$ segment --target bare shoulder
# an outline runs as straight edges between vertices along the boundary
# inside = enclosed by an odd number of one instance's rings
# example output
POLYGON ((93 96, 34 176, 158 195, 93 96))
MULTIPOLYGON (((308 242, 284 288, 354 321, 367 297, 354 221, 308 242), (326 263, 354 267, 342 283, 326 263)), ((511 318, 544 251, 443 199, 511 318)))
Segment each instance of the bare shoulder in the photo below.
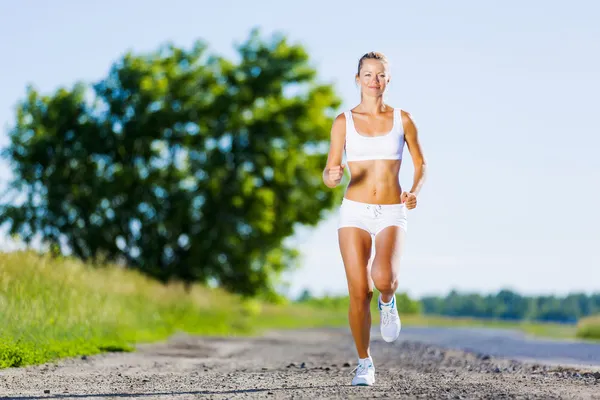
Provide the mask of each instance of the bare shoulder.
POLYGON ((407 124, 411 124, 414 125, 414 121, 412 115, 407 111, 403 109, 400 109, 400 113, 402 118, 402 123, 406 126, 407 124))
POLYGON ((407 111, 406 110, 400 109, 400 111, 402 122, 404 129, 404 131, 408 134, 416 134, 416 126, 414 120, 414 119, 411 114, 407 111))
POLYGON ((343 112, 339 114, 338 114, 334 120, 332 125, 332 129, 331 131, 332 135, 345 135, 346 127, 346 116, 344 112, 343 112))
POLYGON ((340 112, 336 117, 334 121, 334 125, 335 124, 345 123, 346 119, 346 113, 344 112, 340 112))

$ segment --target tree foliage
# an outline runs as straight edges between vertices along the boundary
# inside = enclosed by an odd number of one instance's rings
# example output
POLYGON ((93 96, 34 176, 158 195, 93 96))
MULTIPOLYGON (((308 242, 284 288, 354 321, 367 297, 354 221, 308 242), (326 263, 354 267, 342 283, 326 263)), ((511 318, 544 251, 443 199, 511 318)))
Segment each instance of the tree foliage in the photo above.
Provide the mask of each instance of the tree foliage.
MULTIPOLYGON (((347 295, 334 296, 328 295, 317 297, 312 295, 309 289, 304 289, 300 295, 296 300, 297 303, 309 305, 320 308, 337 310, 342 311, 348 309, 350 302, 350 297, 347 295)), ((421 305, 418 300, 410 298, 406 292, 398 292, 396 295, 396 305, 399 312, 403 314, 421 314, 421 305)), ((370 307, 376 307, 376 302, 374 301, 370 303, 370 307)), ((378 294, 376 294, 372 297, 377 298, 378 294)))
POLYGON ((582 293, 573 293, 563 297, 550 295, 546 296, 525 296, 510 290, 504 289, 495 294, 482 295, 473 293, 459 293, 453 290, 444 297, 432 296, 423 297, 421 301, 424 313, 458 317, 490 318, 508 320, 530 320, 539 321, 573 323, 584 317, 595 314, 600 313, 600 294, 587 295, 582 293))
POLYGON ((17 196, 2 204, 1 221, 10 225, 10 231, 28 243, 37 236, 55 251, 84 259, 126 263, 164 281, 175 278, 190 282, 213 281, 235 292, 252 295, 272 289, 276 275, 293 264, 297 252, 283 244, 297 225, 316 225, 339 198, 340 191, 326 188, 321 181, 332 119, 340 101, 330 84, 319 83, 305 48, 278 35, 264 41, 256 29, 236 48, 240 59, 235 61, 210 53, 206 43, 199 40, 188 50, 167 44, 150 54, 126 54, 114 63, 106 77, 90 86, 79 82, 70 89, 62 88, 47 97, 29 86, 24 100, 17 107, 15 124, 9 132, 10 143, 4 152, 12 167, 11 193, 17 196))

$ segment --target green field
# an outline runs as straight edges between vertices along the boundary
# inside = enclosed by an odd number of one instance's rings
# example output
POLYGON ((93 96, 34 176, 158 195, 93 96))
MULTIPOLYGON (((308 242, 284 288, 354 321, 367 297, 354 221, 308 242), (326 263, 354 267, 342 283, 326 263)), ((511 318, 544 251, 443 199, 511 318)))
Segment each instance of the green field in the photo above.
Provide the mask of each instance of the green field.
MULTIPOLYGON (((415 312, 415 301, 409 299, 403 294, 398 294, 397 303, 402 319, 403 326, 457 327, 474 327, 516 329, 533 336, 560 339, 577 339, 600 340, 600 316, 583 319, 578 325, 523 321, 514 321, 487 319, 481 319, 465 317, 452 317, 425 315, 415 312)), ((342 312, 348 308, 348 298, 336 298, 312 299, 305 302, 321 309, 331 309, 342 312)), ((375 318, 377 315, 376 302, 374 300, 371 307, 375 318)))
MULTIPOLYGON (((0 368, 41 363, 68 356, 89 355, 107 351, 131 351, 136 343, 162 340, 178 331, 206 335, 248 335, 260 333, 263 329, 332 326, 347 326, 347 303, 343 300, 334 305, 304 304, 268 304, 253 300, 245 300, 217 289, 195 286, 187 292, 181 284, 163 285, 136 272, 117 267, 94 268, 70 259, 53 259, 30 252, 0 253, 0 368)), ((403 316, 403 326, 417 325, 454 326, 492 326, 515 327, 534 334, 558 337, 575 337, 577 328, 558 325, 499 323, 466 319, 434 318, 408 314, 403 316)), ((586 337, 600 337, 600 321, 596 320, 579 326, 586 337)), ((377 324, 377 312, 372 320, 377 324)))
POLYGON ((345 325, 345 314, 330 310, 317 310, 311 307, 266 304, 255 301, 246 301, 217 289, 195 286, 188 292, 179 284, 162 285, 136 272, 117 267, 92 268, 82 263, 67 259, 53 259, 30 253, 0 254, 0 368, 46 362, 61 357, 112 351, 130 351, 134 343, 161 340, 178 331, 200 334, 239 335, 255 334, 266 328, 288 328, 345 325))

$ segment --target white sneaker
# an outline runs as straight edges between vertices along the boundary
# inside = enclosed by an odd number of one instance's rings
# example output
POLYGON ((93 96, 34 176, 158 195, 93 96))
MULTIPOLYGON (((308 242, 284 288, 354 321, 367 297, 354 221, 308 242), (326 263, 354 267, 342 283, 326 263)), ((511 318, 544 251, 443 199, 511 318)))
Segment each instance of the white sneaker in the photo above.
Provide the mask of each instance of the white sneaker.
POLYGON ((387 304, 382 303, 381 296, 379 294, 378 303, 378 307, 380 311, 380 329, 382 338, 387 342, 393 342, 398 338, 401 328, 401 322, 396 307, 395 294, 391 301, 387 304))
POLYGON ((359 359, 358 365, 355 369, 356 373, 352 381, 352 386, 372 386, 375 382, 375 368, 372 359, 368 358, 366 359, 359 359))

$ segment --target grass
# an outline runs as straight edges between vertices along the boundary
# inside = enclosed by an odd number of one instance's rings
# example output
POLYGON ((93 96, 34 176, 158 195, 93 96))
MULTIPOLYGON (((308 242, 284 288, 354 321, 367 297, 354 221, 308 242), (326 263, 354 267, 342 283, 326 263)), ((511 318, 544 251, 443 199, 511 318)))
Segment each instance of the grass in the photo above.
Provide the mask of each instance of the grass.
POLYGON ((316 310, 309 307, 284 305, 270 305, 252 301, 242 301, 237 297, 220 290, 197 286, 186 292, 182 284, 163 285, 136 272, 117 267, 93 268, 71 259, 55 259, 26 252, 0 254, 0 368, 13 367, 46 362, 62 357, 96 354, 107 351, 132 351, 135 343, 161 340, 178 331, 207 335, 246 335, 256 333, 265 328, 291 328, 343 324, 346 316, 330 310, 316 310))
MULTIPOLYGON (((347 327, 347 301, 337 301, 326 305, 317 303, 274 305, 252 300, 243 301, 238 297, 218 289, 195 286, 188 292, 179 284, 163 285, 136 272, 117 267, 93 268, 72 259, 55 259, 30 252, 0 253, 0 368, 13 367, 43 363, 65 357, 95 354, 108 351, 132 351, 136 343, 162 340, 179 331, 203 335, 253 335, 267 329, 303 328, 329 326, 347 327)), ((516 328, 539 336, 600 338, 600 318, 586 320, 578 326, 487 321, 465 318, 434 317, 402 313, 403 326, 471 326, 516 328)), ((373 323, 378 323, 375 301, 372 301, 373 323)), ((402 312, 402 307, 412 308, 411 304, 398 300, 402 312)))
POLYGON ((595 316, 588 317, 579 321, 578 326, 577 333, 577 337, 584 339, 600 340, 600 314, 595 316))
MULTIPOLYGON (((466 317, 451 317, 420 314, 418 305, 404 294, 398 294, 397 299, 397 305, 402 318, 402 326, 439 327, 475 327, 518 330, 532 336, 557 339, 573 339, 577 338, 586 339, 600 339, 600 316, 582 325, 541 322, 500 320, 494 319, 482 319, 466 317), (590 333, 581 334, 585 331, 590 333)), ((348 306, 348 298, 338 297, 336 298, 310 299, 306 303, 323 308, 328 308, 339 311, 346 310, 348 306)), ((377 315, 376 301, 372 301, 371 308, 375 323, 377 315)), ((374 299, 379 295, 375 289, 374 299)))

